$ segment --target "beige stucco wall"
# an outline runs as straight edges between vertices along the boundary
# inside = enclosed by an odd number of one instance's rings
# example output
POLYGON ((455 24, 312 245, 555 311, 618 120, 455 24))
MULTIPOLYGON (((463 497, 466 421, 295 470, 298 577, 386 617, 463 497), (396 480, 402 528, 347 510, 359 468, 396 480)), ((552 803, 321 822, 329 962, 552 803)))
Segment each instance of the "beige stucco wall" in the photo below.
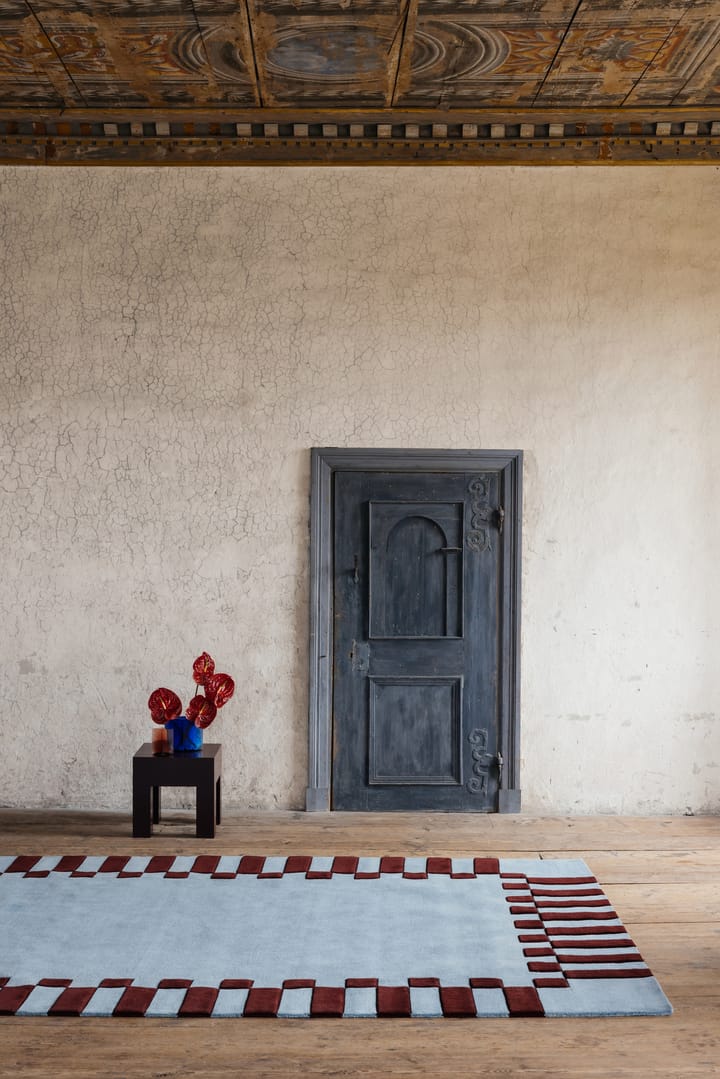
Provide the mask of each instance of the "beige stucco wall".
POLYGON ((720 809, 719 540, 718 169, 639 169, 16 170, 0 169, 1 327, 0 533, 2 804, 130 808, 130 755, 150 731, 145 699, 158 684, 173 687, 188 700, 192 658, 207 648, 240 687, 210 732, 224 744, 226 800, 237 807, 301 807, 306 780, 306 684, 309 449, 312 445, 524 448, 523 792, 528 812, 700 812, 720 809))

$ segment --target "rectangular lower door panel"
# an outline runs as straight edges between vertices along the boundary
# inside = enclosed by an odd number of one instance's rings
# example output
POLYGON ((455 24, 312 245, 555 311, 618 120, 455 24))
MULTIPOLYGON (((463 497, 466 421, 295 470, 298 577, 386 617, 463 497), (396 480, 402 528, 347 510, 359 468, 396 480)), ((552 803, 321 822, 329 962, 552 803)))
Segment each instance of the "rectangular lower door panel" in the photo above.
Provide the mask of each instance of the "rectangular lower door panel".
POLYGON ((440 677, 371 677, 369 681, 370 699, 368 753, 369 770, 368 781, 370 786, 426 785, 459 786, 462 782, 461 734, 462 726, 462 678, 458 676, 440 677))

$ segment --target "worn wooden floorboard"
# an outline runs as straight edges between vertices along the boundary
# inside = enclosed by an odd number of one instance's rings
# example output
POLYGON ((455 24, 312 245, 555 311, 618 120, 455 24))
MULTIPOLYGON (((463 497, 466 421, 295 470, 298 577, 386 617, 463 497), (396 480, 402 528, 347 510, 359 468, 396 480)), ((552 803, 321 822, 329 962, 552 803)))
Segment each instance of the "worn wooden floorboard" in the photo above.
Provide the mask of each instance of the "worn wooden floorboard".
POLYGON ((720 888, 720 818, 583 818, 471 817, 467 815, 246 813, 228 815, 215 841, 194 839, 189 817, 174 813, 151 840, 132 840, 128 815, 0 811, 0 852, 5 853, 195 853, 352 853, 497 854, 583 857, 602 882, 623 921, 675 1007, 675 1015, 667 1018, 563 1020, 343 1020, 154 1020, 0 1019, 0 1076, 21 1076, 25 1079, 229 1079, 233 1077, 387 1077, 391 1079, 468 1075, 546 1079, 687 1079, 697 1076, 720 1076, 720 888))
MULTIPOLYGON (((446 854, 495 853, 503 850, 561 852, 563 856, 581 856, 593 850, 615 852, 653 850, 669 853, 710 850, 717 854, 720 843, 720 817, 644 818, 609 817, 535 818, 520 816, 429 813, 408 814, 257 812, 227 814, 212 847, 219 853, 257 852, 350 853, 411 853, 446 854)), ((111 853, 155 853, 161 845, 182 854, 203 848, 204 841, 194 838, 194 815, 171 812, 151 840, 131 840, 127 814, 0 810, 0 836, 8 841, 13 835, 43 845, 50 854, 61 840, 74 847, 69 853, 93 852, 99 839, 114 843, 111 853)))
MULTIPOLYGON (((690 883, 698 881, 717 879, 720 875, 720 842, 716 841, 714 849, 660 850, 633 851, 632 859, 628 859, 627 852, 615 850, 606 851, 596 850, 587 850, 576 852, 578 856, 592 863, 593 872, 603 884, 658 883, 690 883)), ((543 851, 544 856, 550 858, 568 857, 566 850, 543 851)))
POLYGON ((625 922, 642 923, 646 922, 677 923, 699 922, 703 923, 720 921, 720 890, 716 881, 706 880, 701 882, 685 883, 621 884, 604 886, 605 893, 625 922))

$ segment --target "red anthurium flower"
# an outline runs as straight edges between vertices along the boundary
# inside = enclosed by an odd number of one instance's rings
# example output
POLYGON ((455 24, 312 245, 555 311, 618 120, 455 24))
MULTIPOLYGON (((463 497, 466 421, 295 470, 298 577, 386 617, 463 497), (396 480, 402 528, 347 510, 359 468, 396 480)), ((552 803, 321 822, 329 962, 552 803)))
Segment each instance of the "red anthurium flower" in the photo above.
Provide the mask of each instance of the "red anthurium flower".
POLYGON ((159 724, 165 724, 180 716, 182 709, 182 705, 180 699, 173 691, 166 688, 158 688, 149 696, 148 703, 152 720, 159 724))
POLYGON ((207 652, 203 652, 194 662, 193 667, 193 679, 199 685, 204 686, 208 677, 214 673, 215 668, 215 664, 213 659, 207 652))
POLYGON ((206 694, 213 702, 218 709, 222 707, 233 695, 235 688, 234 680, 228 674, 222 673, 217 673, 210 676, 206 681, 205 686, 206 694))
POLYGON ((186 712, 187 719, 197 727, 203 729, 208 727, 213 721, 217 713, 217 709, 214 703, 203 695, 196 695, 189 703, 186 712))

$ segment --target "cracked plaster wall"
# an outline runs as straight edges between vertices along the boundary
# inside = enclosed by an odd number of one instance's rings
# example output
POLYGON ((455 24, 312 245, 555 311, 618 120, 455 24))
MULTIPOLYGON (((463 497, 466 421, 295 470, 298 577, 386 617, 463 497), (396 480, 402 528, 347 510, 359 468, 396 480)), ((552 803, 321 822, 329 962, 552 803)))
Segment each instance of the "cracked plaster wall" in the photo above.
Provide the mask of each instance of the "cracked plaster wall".
POLYGON ((3 804, 130 808, 130 755, 150 730, 145 698, 159 684, 189 696, 191 660, 204 648, 237 678, 239 690, 211 731, 224 744, 226 800, 237 807, 301 807, 306 779, 306 676, 309 449, 312 445, 522 448, 526 451, 523 634, 523 791, 528 812, 716 812, 720 804, 720 721, 718 539, 718 177, 716 169, 56 169, 0 169, 2 282, 0 494, 3 570, 0 581, 3 804))

